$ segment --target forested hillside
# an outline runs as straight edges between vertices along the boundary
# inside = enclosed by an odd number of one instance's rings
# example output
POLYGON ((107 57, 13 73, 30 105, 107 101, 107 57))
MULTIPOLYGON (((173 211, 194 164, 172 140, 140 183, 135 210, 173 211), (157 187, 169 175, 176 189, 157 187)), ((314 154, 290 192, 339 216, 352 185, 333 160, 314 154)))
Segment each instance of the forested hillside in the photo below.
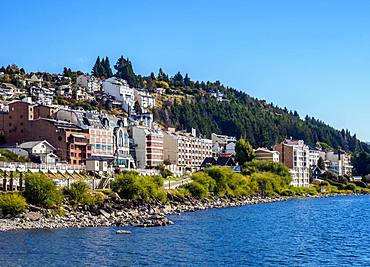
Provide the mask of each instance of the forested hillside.
POLYGON ((166 126, 171 126, 181 129, 186 129, 195 128, 201 133, 209 137, 212 132, 234 136, 238 137, 242 136, 249 140, 254 147, 263 146, 270 147, 286 137, 291 137, 304 140, 308 144, 313 146, 318 142, 324 143, 333 148, 339 148, 349 151, 356 152, 363 151, 370 152, 370 147, 366 144, 361 142, 347 130, 337 130, 319 120, 307 116, 305 119, 301 119, 296 112, 289 111, 256 99, 251 97, 245 93, 228 88, 218 86, 226 96, 224 101, 220 101, 208 94, 203 95, 197 94, 193 98, 184 100, 176 100, 170 99, 162 104, 154 113, 156 119, 166 126))

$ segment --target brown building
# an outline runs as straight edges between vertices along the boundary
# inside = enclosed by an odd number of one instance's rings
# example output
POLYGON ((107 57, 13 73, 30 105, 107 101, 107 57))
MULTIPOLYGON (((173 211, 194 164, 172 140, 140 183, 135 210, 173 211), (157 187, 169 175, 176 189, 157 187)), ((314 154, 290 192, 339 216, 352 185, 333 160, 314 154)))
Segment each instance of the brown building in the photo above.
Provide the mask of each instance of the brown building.
POLYGON ((0 113, 0 130, 4 135, 6 144, 10 144, 21 143, 29 141, 46 140, 56 148, 55 154, 59 156, 61 160, 76 165, 85 164, 87 158, 91 156, 91 147, 89 144, 89 134, 84 132, 83 129, 71 123, 58 121, 53 119, 48 118, 55 112, 55 108, 44 106, 36 106, 26 102, 16 101, 9 104, 9 113, 0 113))

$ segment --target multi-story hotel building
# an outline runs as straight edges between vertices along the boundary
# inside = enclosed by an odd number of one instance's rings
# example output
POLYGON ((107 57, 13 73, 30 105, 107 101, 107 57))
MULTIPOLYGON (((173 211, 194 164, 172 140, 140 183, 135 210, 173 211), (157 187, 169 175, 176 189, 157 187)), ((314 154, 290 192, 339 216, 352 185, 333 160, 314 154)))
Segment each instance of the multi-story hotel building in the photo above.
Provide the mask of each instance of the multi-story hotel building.
POLYGON ((255 155, 255 159, 260 160, 265 160, 275 162, 279 162, 279 152, 277 151, 272 151, 266 148, 259 148, 254 150, 255 155))
POLYGON ((95 128, 89 128, 88 131, 90 138, 91 152, 92 156, 97 156, 104 157, 113 158, 114 151, 113 148, 113 129, 95 128))
POLYGON ((141 169, 148 168, 154 168, 163 162, 163 134, 161 130, 157 129, 152 129, 142 126, 132 126, 130 129, 130 134, 133 140, 133 148, 132 150, 134 158, 136 161, 136 166, 141 169))
POLYGON ((164 132, 164 159, 169 160, 172 164, 177 165, 179 172, 185 172, 185 170, 192 170, 190 171, 198 170, 205 158, 212 157, 212 140, 198 137, 197 138, 195 129, 192 129, 192 133, 176 132, 174 128, 169 128, 168 131, 164 132))
POLYGON ((275 145, 274 149, 279 152, 280 158, 279 160, 289 168, 292 176, 292 185, 295 186, 308 187, 309 183, 310 170, 309 167, 309 146, 305 145, 303 140, 295 140, 287 139, 279 144, 275 145))

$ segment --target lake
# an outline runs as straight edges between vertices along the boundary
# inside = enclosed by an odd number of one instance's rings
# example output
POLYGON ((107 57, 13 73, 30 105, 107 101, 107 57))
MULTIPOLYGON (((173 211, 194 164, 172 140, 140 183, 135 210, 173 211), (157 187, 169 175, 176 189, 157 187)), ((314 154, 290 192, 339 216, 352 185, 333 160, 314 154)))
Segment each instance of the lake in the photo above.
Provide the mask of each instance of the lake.
POLYGON ((312 199, 296 199, 287 201, 249 206, 192 212, 170 217, 176 224, 167 227, 149 228, 118 227, 45 230, 32 230, 0 233, 0 266, 262 266, 336 266, 365 266, 370 264, 370 196, 342 196, 336 197, 312 199), (116 229, 130 229, 132 235, 116 235, 116 229))

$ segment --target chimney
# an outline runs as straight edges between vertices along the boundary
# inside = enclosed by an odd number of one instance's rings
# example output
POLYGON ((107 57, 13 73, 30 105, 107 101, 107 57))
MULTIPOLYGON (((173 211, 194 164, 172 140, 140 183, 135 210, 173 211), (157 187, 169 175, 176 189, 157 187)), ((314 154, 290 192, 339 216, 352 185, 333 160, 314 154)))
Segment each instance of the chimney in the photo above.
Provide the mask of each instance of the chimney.
POLYGON ((196 137, 196 129, 192 128, 191 131, 192 136, 195 137, 196 137))

